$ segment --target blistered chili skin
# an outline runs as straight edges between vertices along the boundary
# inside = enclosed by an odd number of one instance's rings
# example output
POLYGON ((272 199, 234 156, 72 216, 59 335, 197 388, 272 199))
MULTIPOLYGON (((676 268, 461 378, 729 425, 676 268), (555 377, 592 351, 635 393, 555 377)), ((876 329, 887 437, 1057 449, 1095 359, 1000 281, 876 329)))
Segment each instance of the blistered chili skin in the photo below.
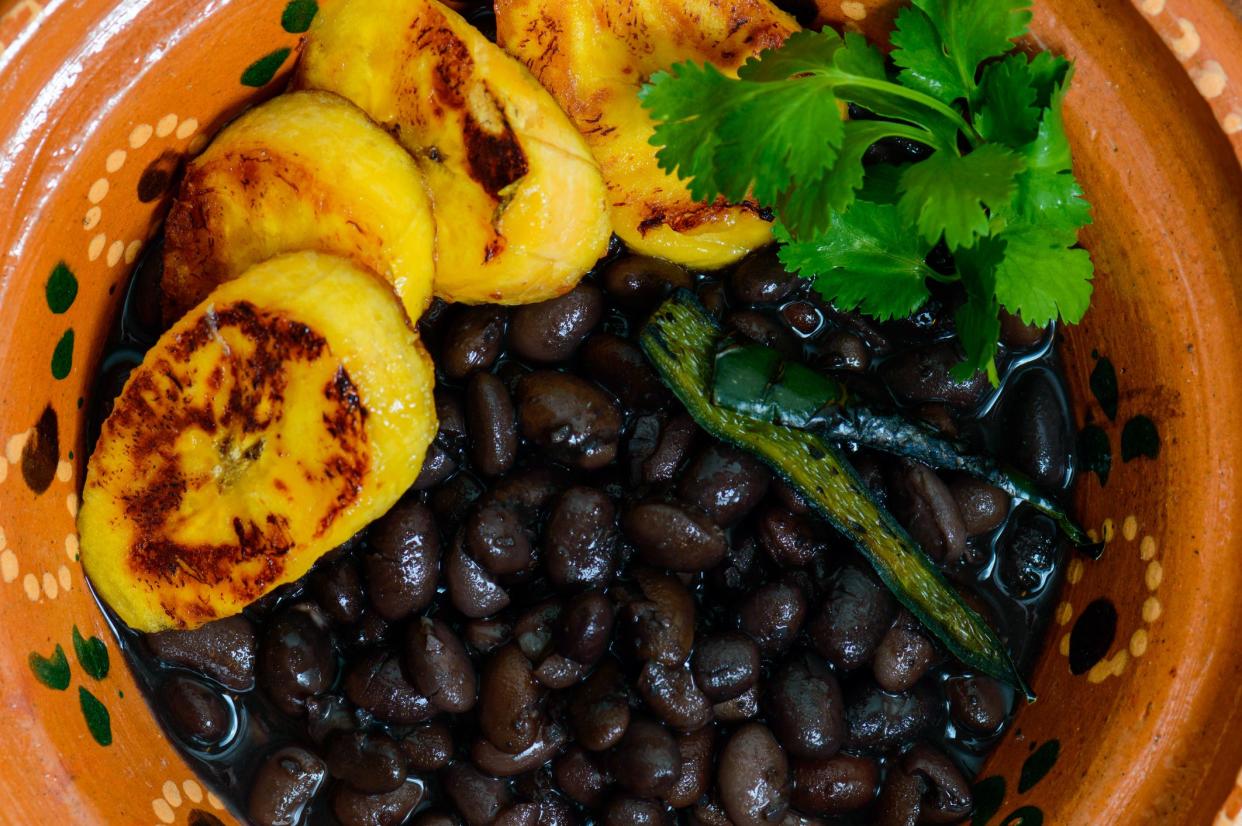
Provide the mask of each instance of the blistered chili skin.
MULTIPOLYGON (((294 744, 326 766, 304 826, 362 823, 555 826, 587 823, 804 823, 871 816, 954 818, 971 807, 968 777, 1007 729, 1013 698, 1009 689, 946 658, 871 575, 865 561, 764 467, 707 437, 634 358, 634 337, 669 283, 684 278, 752 333, 777 336, 866 398, 908 399, 911 417, 938 403, 943 422, 1006 453, 1004 422, 1016 416, 1004 391, 982 420, 970 409, 965 388, 938 374, 890 390, 882 376, 907 377, 910 363, 942 368, 945 320, 883 325, 824 306, 803 281, 785 279, 765 259, 715 281, 626 256, 605 262, 583 290, 603 303, 583 324, 568 300, 529 313, 518 348, 509 339, 512 323, 486 342, 456 341, 451 323, 436 334, 455 360, 436 388, 443 409, 436 482, 415 488, 386 516, 292 587, 228 625, 126 648, 190 759, 232 801, 270 793, 272 767, 261 780, 252 768, 294 744), (313 660, 327 670, 326 651, 340 660, 338 679, 273 670, 270 653, 286 617, 316 617, 313 660), (578 346, 560 349, 543 334, 566 315, 578 346), (352 767, 351 748, 368 761, 365 774, 352 767), (489 399, 512 400, 498 418, 489 399), (951 403, 925 401, 930 385, 951 403)), ((958 477, 927 477, 905 490, 909 467, 877 453, 851 456, 878 496, 920 523, 954 576, 1030 656, 1063 558, 1026 509, 958 477)), ((479 307, 477 318, 512 318, 523 311, 479 307)), ((1053 432, 1069 423, 1034 421, 1022 433, 1053 432)), ((1037 357, 1041 380, 1057 374, 1051 354, 1037 357)))

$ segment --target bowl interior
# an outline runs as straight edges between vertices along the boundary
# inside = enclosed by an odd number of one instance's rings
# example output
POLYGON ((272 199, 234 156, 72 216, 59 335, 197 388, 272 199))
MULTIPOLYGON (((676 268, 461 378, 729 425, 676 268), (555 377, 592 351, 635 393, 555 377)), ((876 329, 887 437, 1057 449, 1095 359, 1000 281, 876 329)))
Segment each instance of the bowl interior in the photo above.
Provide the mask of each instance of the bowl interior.
MULTIPOLYGON (((1040 45, 1074 57, 1077 75, 1066 113, 1078 175, 1094 208, 1094 222, 1082 238, 1097 263, 1096 298, 1084 324, 1066 331, 1062 345, 1081 437, 1077 513, 1108 545, 1102 561, 1074 560, 1033 682, 1040 702, 1024 709, 979 778, 977 823, 1199 823, 1238 815, 1242 759, 1242 603, 1239 592, 1242 513, 1233 499, 1242 455, 1242 364, 1230 336, 1242 309, 1236 266, 1242 259, 1242 175, 1235 150, 1242 146, 1242 108, 1232 133, 1232 91, 1217 90, 1215 70, 1242 53, 1242 30, 1220 3, 1047 0, 1036 5, 1034 35, 1040 45), (1179 20, 1191 24, 1199 43, 1188 57, 1190 43, 1179 20)), ((0 186, 0 238, 7 252, 0 273, 0 398, 0 615, 9 638, 0 668, 14 720, 0 734, 13 760, 0 795, 15 822, 45 822, 57 815, 102 822, 229 823, 232 817, 190 772, 154 723, 77 566, 74 518, 84 463, 85 421, 102 348, 134 263, 161 221, 180 164, 237 111, 281 89, 314 2, 85 0, 70 8, 23 1, 0 16, 0 186)), ((877 36, 889 29, 895 3, 821 1, 826 18, 877 36)))

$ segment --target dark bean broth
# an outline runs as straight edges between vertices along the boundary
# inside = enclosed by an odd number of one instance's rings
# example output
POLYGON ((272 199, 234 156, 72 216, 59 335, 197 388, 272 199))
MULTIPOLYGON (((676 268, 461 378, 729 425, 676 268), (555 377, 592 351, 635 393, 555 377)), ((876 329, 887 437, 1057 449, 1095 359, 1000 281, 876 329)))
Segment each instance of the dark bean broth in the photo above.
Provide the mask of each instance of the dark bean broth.
MULTIPOLYGON (((953 294, 940 294, 914 319, 880 326, 824 306, 803 281, 774 284, 764 261, 755 261, 721 277, 695 276, 693 285, 708 306, 723 311, 725 328, 775 345, 842 378, 856 396, 957 429, 962 439, 1002 456, 1027 456, 1033 430, 1054 436, 1042 438, 1044 469, 1065 490, 1073 478, 1069 414, 1050 332, 1031 347, 1002 351, 1000 390, 956 383, 940 396, 970 396, 970 403, 956 408, 913 398, 944 377, 924 364, 912 373, 902 366, 914 354, 951 345, 953 294), (1035 395, 1044 419, 1031 424, 1018 394, 1035 395)), ((916 738, 943 747, 969 776, 973 774, 1007 727, 983 736, 960 726, 967 668, 940 655, 912 692, 876 695, 870 660, 848 675, 824 657, 809 631, 841 566, 867 567, 843 539, 810 517, 796 517, 799 527, 811 526, 809 560, 800 568, 778 564, 760 535, 765 531, 780 554, 800 554, 797 535, 786 532, 788 495, 773 487, 723 533, 729 550, 721 563, 684 579, 697 603, 696 650, 732 651, 726 644, 706 641, 738 627, 740 606, 760 586, 801 588, 808 604, 803 625, 786 653, 764 654, 756 677, 767 688, 801 656, 840 677, 845 705, 855 710, 904 697, 940 723, 916 738), (950 714, 950 696, 956 692, 960 707, 950 714)), ((153 707, 191 763, 241 813, 253 779, 272 750, 291 743, 322 754, 300 718, 286 715, 263 687, 233 691, 187 668, 161 662, 138 635, 117 626, 126 656, 153 707), (169 682, 187 677, 225 701, 204 711, 210 732, 229 731, 214 748, 186 741, 174 717, 169 682)), ((945 571, 992 621, 1026 671, 1039 650, 1066 551, 1049 520, 1019 503, 997 528, 969 538, 961 560, 945 571)), ((477 471, 479 440, 441 431, 435 452, 456 470, 434 487, 410 495, 434 510, 443 548, 438 588, 430 608, 393 623, 381 640, 358 644, 359 626, 374 621, 374 607, 366 607, 361 622, 328 621, 326 634, 334 662, 317 693, 338 699, 352 728, 403 735, 410 727, 386 726, 342 697, 346 671, 370 651, 402 652, 407 627, 425 612, 468 639, 478 639, 482 626, 466 631, 467 620, 452 604, 443 573, 463 512, 476 513, 476 502, 496 486, 477 471)), ((587 469, 552 466, 565 485, 589 485, 614 507, 617 522, 641 499, 676 497, 688 463, 711 443, 702 433, 670 482, 646 483, 634 455, 652 448, 680 408, 665 397, 657 404, 622 405, 616 458, 587 469)), ((92 405, 92 440, 127 374, 157 335, 158 244, 139 265, 101 365, 92 405)), ((617 546, 608 598, 618 608, 609 646, 619 659, 635 719, 645 703, 639 681, 641 658, 632 653, 620 605, 647 592, 633 577, 639 560, 625 533, 617 546)), ((513 574, 487 575, 507 590, 512 603, 496 615, 511 624, 529 607, 549 599, 568 600, 582 585, 550 585, 542 535, 547 507, 541 507, 527 525, 535 563, 513 574)), ((325 591, 306 584, 329 564, 356 565, 370 540, 362 535, 298 582, 247 610, 261 642, 277 615, 294 604, 325 604, 315 612, 339 610, 323 602, 325 591)), ((626 254, 617 248, 586 281, 604 298, 593 336, 613 335, 632 342, 645 314, 606 290, 607 268, 626 254)), ((596 342, 595 364, 583 364, 582 350, 562 363, 530 365, 504 342, 488 372, 497 377, 495 392, 511 394, 532 370, 596 371, 613 351, 596 342)), ((474 317, 489 311, 436 305, 419 327, 437 362, 474 317)), ((985 724, 1009 719, 1014 693, 984 679, 984 710, 985 724)), ((479 727, 476 710, 451 718, 456 758, 467 761, 479 727)), ((544 770, 512 781, 512 800, 540 802, 555 783, 544 770)), ((545 465, 557 452, 520 437, 508 480, 520 469, 545 465)), ((327 780, 307 812, 307 824, 337 823, 329 801, 339 780, 327 780)), ((900 474, 898 461, 846 448, 865 476, 874 467, 889 479, 900 474)), ((412 772, 428 787, 423 807, 449 808, 441 788, 442 772, 412 772)), ((477 394, 483 379, 452 380, 439 371, 439 394, 477 394)), ((575 688, 552 692, 547 711, 562 727, 575 688)), ((716 723, 716 756, 738 723, 716 723)), ((875 755, 881 778, 894 751, 875 755)), ((642 394, 613 380, 605 383, 626 396, 642 394)), ((358 565, 363 594, 377 586, 358 565)), ((584 822, 600 816, 575 805, 573 809, 584 822)), ((869 822, 867 808, 841 822, 869 822)), ((471 649, 475 673, 488 660, 471 649)), ((515 310, 495 310, 502 326, 515 310)), ((360 606, 344 606, 342 616, 349 620, 360 606)), ((726 491, 734 506, 746 492, 726 491)), ((537 633, 518 639, 538 647, 537 633)), ((553 388, 540 390, 543 397, 556 398, 553 388)))

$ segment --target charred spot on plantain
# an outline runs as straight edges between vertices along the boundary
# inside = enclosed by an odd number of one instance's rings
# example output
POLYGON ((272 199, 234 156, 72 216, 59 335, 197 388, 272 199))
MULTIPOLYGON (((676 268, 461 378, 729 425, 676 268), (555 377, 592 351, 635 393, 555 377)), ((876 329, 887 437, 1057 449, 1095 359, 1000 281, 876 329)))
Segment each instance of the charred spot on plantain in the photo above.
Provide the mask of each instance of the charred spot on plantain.
POLYGON ((342 451, 326 462, 325 475, 337 484, 338 490, 333 502, 320 520, 315 536, 322 536, 343 512, 353 505, 360 495, 370 467, 370 456, 365 425, 369 413, 345 368, 341 365, 322 391, 331 409, 323 415, 324 427, 342 447, 342 451))
MULTIPOLYGON (((411 40, 410 52, 421 54, 435 54, 436 59, 432 73, 433 92, 444 105, 458 110, 465 106, 465 89, 473 74, 474 63, 467 45, 446 25, 431 25, 424 28, 411 40)), ((416 20, 415 25, 423 21, 416 20)))
POLYGON ((498 106, 489 89, 485 91, 485 96, 495 110, 492 114, 498 117, 497 129, 490 128, 479 121, 473 112, 468 112, 463 127, 463 138, 469 174, 491 196, 499 201, 504 198, 504 190, 523 178, 529 171, 528 160, 510 123, 498 106))
POLYGON ((648 204, 646 209, 647 215, 638 225, 639 233, 644 236, 663 225, 675 232, 682 233, 691 232, 700 227, 728 217, 731 209, 738 208, 764 220, 771 220, 771 212, 760 207, 757 203, 748 200, 738 204, 730 204, 724 197, 719 197, 711 204, 695 204, 670 210, 665 205, 656 203, 648 204))

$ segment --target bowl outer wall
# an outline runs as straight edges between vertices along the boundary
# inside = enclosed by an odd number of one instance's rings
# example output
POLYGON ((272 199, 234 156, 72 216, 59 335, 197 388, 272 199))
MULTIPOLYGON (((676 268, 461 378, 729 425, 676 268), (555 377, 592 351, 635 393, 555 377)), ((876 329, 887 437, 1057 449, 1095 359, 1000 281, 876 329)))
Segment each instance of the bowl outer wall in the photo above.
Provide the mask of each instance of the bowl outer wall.
MULTIPOLYGON (((1064 594, 1071 620, 1091 600, 1107 598, 1117 607, 1119 633, 1108 655, 1118 662, 1136 630, 1147 632, 1146 650, 1098 682, 1071 673, 1059 644, 1073 624, 1054 628, 1033 680, 1043 699, 1025 711, 984 773, 1008 779, 1002 812, 1027 804, 1039 806, 1047 823, 1210 823, 1219 815, 1242 766, 1242 513, 1237 472, 1242 455, 1242 365, 1234 332, 1242 317, 1242 180, 1238 134, 1225 135, 1220 95, 1204 99, 1204 54, 1187 57, 1166 44, 1168 25, 1190 19, 1226 76, 1242 52, 1237 22, 1219 2, 1181 2, 1181 16, 1165 20, 1175 3, 1049 0, 1036 4, 1035 41, 1075 58, 1078 75, 1067 105, 1067 126, 1096 223, 1082 235, 1098 266, 1097 299, 1083 324, 1066 332, 1064 345, 1077 421, 1093 416, 1117 448, 1122 421, 1139 412, 1156 421, 1162 442, 1158 460, 1115 461, 1107 487, 1086 475, 1076 494, 1078 511, 1102 532, 1113 519, 1116 537, 1102 563, 1086 565, 1064 594), (1117 366, 1121 391, 1117 422, 1105 420, 1088 387, 1096 352, 1117 366), (1044 781, 1021 793, 1018 778, 1031 747, 1058 739, 1061 753, 1044 781), (1139 536, 1152 538, 1161 567, 1156 586, 1139 536), (1122 535, 1126 515, 1141 527, 1132 542, 1122 535), (1161 615, 1148 624, 1143 611, 1158 596, 1161 615)), ((0 751, 11 756, 0 786, 0 811, 13 823, 78 822, 185 822, 196 809, 227 821, 229 815, 190 795, 192 775, 150 716, 66 547, 72 528, 69 499, 81 479, 84 418, 76 403, 88 394, 108 326, 127 277, 124 256, 108 264, 113 243, 146 238, 162 217, 160 201, 141 205, 133 195, 143 164, 189 147, 174 132, 135 150, 125 143, 139 125, 159 126, 169 114, 207 134, 257 94, 236 81, 245 66, 291 37, 278 26, 279 7, 252 0, 192 2, 83 0, 49 3, 18 33, 0 26, 7 47, 0 59, 0 337, 0 445, 17 456, 0 483, 0 530, 19 567, 13 580, 0 584, 0 623, 11 641, 0 654, 0 682, 9 715, 0 733, 0 751), (59 421, 58 476, 41 495, 25 484, 20 454, 31 445, 32 427, 50 405, 59 421), (102 198, 108 244, 92 258, 83 222, 96 184, 119 148, 133 158, 108 178, 112 193, 102 198), (70 643, 73 627, 107 642, 113 667, 101 681, 85 672, 70 643), (29 654, 49 655, 57 644, 66 652, 72 680, 63 692, 35 681, 29 654), (66 313, 50 313, 45 284, 62 259, 76 274, 80 294, 66 313), (84 688, 110 710, 111 744, 100 746, 82 714, 84 688), (69 326, 76 332, 72 368, 64 380, 49 376, 49 359, 69 326), (69 590, 46 585, 69 569, 69 590)), ((829 17, 874 33, 886 31, 894 4, 824 2, 829 17)))

